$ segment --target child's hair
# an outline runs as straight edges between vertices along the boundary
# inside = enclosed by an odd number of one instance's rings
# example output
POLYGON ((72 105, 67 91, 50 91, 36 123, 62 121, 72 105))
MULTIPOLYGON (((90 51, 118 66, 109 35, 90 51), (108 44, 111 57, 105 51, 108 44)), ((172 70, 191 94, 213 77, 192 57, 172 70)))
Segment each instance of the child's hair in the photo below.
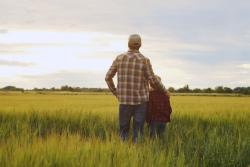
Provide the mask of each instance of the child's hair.
MULTIPOLYGON (((155 85, 153 83, 149 82, 150 91, 151 90, 157 90, 159 88, 155 87, 155 85)), ((161 82, 161 78, 157 75, 154 75, 157 80, 161 82)))
POLYGON ((154 76, 158 79, 157 80, 161 81, 161 80, 160 76, 156 75, 154 76))

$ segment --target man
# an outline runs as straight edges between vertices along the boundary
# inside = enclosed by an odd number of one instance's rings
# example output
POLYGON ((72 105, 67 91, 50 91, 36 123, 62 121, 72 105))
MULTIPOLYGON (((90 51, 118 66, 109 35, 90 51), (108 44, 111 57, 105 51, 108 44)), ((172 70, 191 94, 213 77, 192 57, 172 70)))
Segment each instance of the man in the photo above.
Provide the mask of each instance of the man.
POLYGON ((159 82, 155 76, 149 59, 143 56, 139 51, 141 44, 141 39, 139 35, 135 34, 129 36, 128 45, 129 49, 127 52, 120 55, 116 57, 106 75, 105 79, 110 90, 118 99, 119 103, 119 117, 120 135, 123 140, 127 140, 128 138, 131 118, 133 118, 133 141, 136 142, 139 134, 143 137, 143 130, 144 124, 147 108, 147 103, 149 99, 149 90, 148 83, 151 83, 160 90, 164 92, 167 92, 164 86, 159 82), (113 78, 117 72, 117 89, 114 84, 113 78))

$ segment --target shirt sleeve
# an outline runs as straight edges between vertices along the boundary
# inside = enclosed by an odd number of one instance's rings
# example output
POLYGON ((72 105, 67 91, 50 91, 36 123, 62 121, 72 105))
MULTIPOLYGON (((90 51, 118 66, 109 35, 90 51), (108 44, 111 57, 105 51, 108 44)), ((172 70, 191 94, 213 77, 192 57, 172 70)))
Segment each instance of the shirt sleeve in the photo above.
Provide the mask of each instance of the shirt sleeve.
POLYGON ((163 92, 167 92, 166 88, 165 87, 162 83, 161 81, 160 81, 156 78, 152 68, 152 66, 149 59, 146 59, 145 62, 146 70, 145 68, 145 73, 146 79, 156 87, 163 92))
POLYGON ((116 95, 116 89, 113 81, 113 77, 114 77, 117 71, 117 57, 113 62, 106 75, 105 80, 111 92, 115 95, 116 95))

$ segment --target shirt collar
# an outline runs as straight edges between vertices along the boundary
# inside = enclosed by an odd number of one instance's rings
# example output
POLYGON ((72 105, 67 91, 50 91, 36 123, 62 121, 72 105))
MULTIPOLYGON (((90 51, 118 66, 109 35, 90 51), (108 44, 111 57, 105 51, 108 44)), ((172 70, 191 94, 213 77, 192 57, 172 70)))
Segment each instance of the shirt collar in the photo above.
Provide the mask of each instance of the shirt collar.
POLYGON ((129 49, 128 52, 136 53, 140 53, 139 50, 133 50, 129 49))

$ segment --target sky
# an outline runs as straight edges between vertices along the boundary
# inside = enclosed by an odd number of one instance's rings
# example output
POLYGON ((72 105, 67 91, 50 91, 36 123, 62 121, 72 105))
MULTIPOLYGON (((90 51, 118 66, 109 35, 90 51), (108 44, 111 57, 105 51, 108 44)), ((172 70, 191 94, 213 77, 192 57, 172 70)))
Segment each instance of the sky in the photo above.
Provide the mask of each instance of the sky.
POLYGON ((130 34, 139 33, 142 38, 142 44, 141 53, 150 59, 155 73, 161 77, 166 88, 172 86, 178 88, 188 84, 192 88, 201 88, 214 87, 223 85, 232 88, 240 86, 250 86, 250 0, 244 0, 153 0, 139 0, 135 1, 129 0, 105 0, 101 1, 95 0, 45 0, 41 1, 35 0, 0 0, 0 87, 11 85, 28 89, 36 87, 41 88, 59 87, 66 85, 84 87, 97 87, 106 88, 105 75, 116 56, 127 51, 127 41, 130 34))

